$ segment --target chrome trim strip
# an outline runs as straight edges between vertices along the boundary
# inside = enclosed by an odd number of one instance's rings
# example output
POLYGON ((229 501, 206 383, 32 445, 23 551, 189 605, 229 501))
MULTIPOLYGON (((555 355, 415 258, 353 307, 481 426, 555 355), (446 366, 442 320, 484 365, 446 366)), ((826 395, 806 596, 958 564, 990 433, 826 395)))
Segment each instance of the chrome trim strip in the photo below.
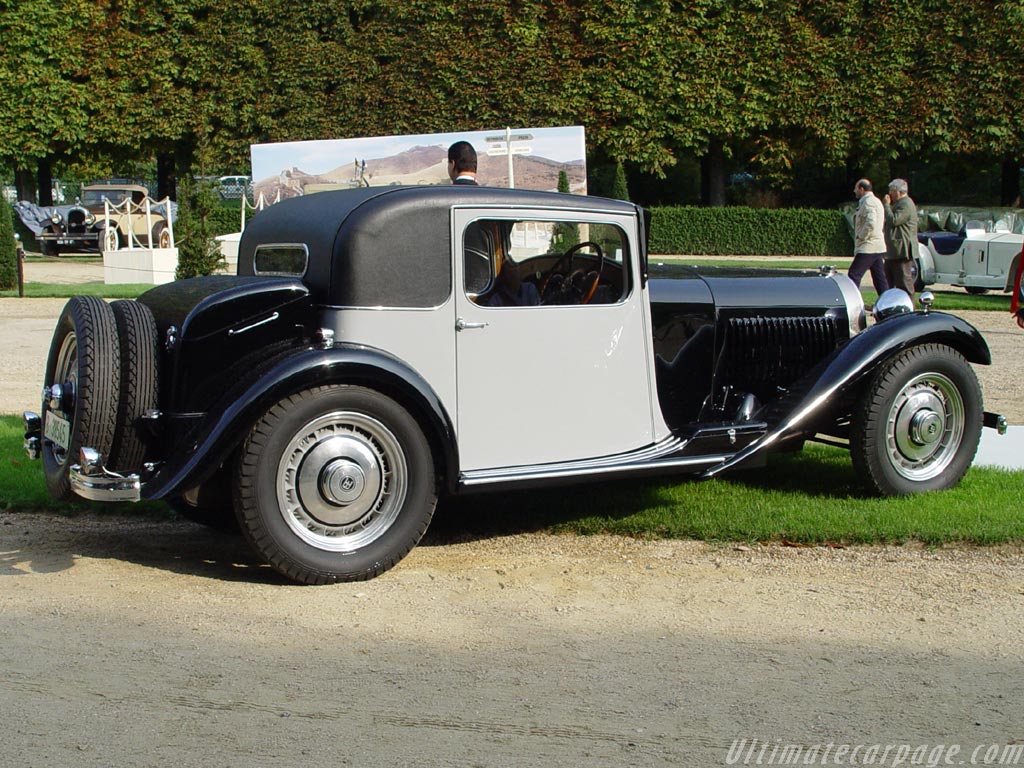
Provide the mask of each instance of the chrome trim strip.
POLYGON ((693 463, 713 463, 723 460, 728 456, 690 457, 673 460, 665 458, 677 453, 687 444, 688 440, 675 436, 671 436, 661 441, 630 452, 591 459, 485 470, 472 470, 460 473, 460 483, 468 486, 515 480, 580 476, 595 474, 612 469, 631 471, 654 467, 686 466, 693 463))
POLYGON ((493 470, 464 472, 460 476, 460 486, 471 487, 510 481, 520 481, 591 476, 606 472, 611 469, 624 473, 635 472, 651 469, 663 470, 675 468, 707 466, 722 462, 729 458, 729 453, 672 459, 658 459, 642 462, 608 463, 602 466, 586 466, 578 465, 574 469, 565 465, 546 467, 540 466, 515 468, 510 470, 493 470))
POLYGON ((280 316, 279 312, 274 311, 270 316, 239 329, 228 329, 228 336, 231 336, 241 334, 255 328, 277 320, 280 316))
POLYGON ((848 322, 849 338, 853 338, 867 327, 865 308, 862 294, 848 277, 844 274, 835 273, 827 277, 836 283, 844 300, 848 315, 848 322))

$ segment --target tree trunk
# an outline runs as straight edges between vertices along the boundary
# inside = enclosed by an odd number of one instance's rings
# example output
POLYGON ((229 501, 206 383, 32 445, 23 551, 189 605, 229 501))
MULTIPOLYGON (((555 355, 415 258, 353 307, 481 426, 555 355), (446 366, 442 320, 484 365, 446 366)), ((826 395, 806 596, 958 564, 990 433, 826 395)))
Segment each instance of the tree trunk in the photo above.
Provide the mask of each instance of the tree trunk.
POLYGON ((1004 158, 1001 165, 1001 205, 1022 207, 1020 177, 1020 162, 1015 158, 1004 158))
POLYGON ((52 168, 50 162, 44 159, 40 159, 37 164, 37 184, 40 206, 54 206, 52 168))
POLYGON ((36 177, 31 171, 20 168, 15 169, 15 183, 18 200, 26 201, 34 203, 37 203, 36 184, 36 177))
MULTIPOLYGON (((845 173, 847 185, 847 192, 853 189, 857 181, 863 178, 865 173, 862 160, 847 156, 845 163, 845 173)), ((873 180, 873 187, 875 183, 873 180)))
POLYGON ((174 154, 165 152, 157 155, 157 199, 162 200, 169 197, 173 200, 177 200, 177 177, 174 154))
POLYGON ((707 153, 701 158, 701 200, 704 205, 715 207, 725 206, 726 202, 725 192, 726 180, 726 168, 724 146, 720 140, 712 140, 709 145, 707 153))

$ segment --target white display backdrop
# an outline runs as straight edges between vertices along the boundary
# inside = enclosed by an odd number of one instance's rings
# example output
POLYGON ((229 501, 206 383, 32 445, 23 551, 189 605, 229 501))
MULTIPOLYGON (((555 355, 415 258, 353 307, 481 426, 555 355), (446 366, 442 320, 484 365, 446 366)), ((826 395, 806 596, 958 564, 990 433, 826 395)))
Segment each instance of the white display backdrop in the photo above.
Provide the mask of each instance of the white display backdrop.
POLYGON ((572 193, 586 194, 585 132, 582 126, 533 128, 504 128, 482 131, 257 144, 251 146, 254 199, 262 197, 268 202, 329 189, 424 184, 451 184, 447 172, 447 149, 455 141, 468 140, 478 152, 478 182, 485 186, 507 187, 512 185, 518 188, 556 191, 561 170, 566 172, 572 193))

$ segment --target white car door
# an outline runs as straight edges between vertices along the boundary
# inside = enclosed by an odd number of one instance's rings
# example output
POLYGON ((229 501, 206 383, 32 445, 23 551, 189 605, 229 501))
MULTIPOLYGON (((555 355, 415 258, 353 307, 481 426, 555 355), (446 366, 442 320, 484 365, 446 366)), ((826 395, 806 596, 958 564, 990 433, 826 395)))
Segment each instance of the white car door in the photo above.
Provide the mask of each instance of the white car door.
MULTIPOLYGON (((649 347, 650 336, 645 297, 637 278, 636 222, 627 216, 575 212, 569 221, 549 211, 518 210, 512 213, 481 209, 455 209, 452 222, 456 280, 453 325, 456 335, 457 375, 457 434, 461 471, 484 470, 578 461, 632 450, 652 443, 653 425, 649 347), (471 222, 493 226, 501 220, 506 225, 508 257, 548 253, 559 226, 575 227, 585 241, 590 232, 618 233, 622 243, 615 253, 606 253, 608 276, 619 270, 625 276, 623 289, 617 296, 605 292, 600 303, 552 306, 488 306, 478 270, 480 255, 465 254, 464 232, 471 222)), ((489 278, 493 287, 494 261, 489 278)), ((526 277, 536 282, 536 273, 526 277)))

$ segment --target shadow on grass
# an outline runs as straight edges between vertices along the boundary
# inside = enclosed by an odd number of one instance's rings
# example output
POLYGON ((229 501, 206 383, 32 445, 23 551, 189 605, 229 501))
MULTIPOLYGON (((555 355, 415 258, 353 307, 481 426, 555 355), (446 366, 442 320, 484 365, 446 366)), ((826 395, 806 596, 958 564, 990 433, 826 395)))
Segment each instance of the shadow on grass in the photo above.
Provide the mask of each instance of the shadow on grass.
POLYGON ((737 505, 752 494, 794 494, 799 505, 818 499, 862 500, 871 498, 854 473, 846 451, 815 446, 805 453, 770 455, 768 466, 735 471, 719 479, 704 482, 691 475, 596 482, 581 485, 445 498, 441 500, 424 543, 428 545, 535 532, 617 533, 641 537, 688 537, 745 538, 742 532, 724 528, 716 536, 706 523, 709 506, 729 506, 729 499, 735 496, 737 505))

